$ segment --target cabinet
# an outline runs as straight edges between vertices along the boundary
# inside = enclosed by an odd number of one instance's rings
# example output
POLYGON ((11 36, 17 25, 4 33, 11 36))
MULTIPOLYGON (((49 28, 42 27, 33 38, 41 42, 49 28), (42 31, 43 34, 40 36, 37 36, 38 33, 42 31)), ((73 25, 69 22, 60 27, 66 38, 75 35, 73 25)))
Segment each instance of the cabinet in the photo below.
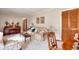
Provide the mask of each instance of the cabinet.
MULTIPOLYGON (((76 34, 79 30, 79 9, 72 9, 74 10, 70 10, 62 12, 62 40, 63 42, 70 41, 69 43, 72 44, 73 47, 74 42, 74 38, 75 32, 76 34)), ((70 48, 66 49, 69 50, 69 49, 70 48)), ((67 45, 69 48, 68 44, 67 45)), ((71 47, 71 46, 70 45, 70 47, 71 47)))

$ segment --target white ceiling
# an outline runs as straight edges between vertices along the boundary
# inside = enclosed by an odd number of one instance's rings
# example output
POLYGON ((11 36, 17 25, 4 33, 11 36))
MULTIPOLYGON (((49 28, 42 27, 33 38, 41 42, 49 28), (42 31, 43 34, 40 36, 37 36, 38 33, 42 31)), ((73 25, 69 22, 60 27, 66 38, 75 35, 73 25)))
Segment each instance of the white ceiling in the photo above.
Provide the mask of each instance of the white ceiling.
POLYGON ((31 16, 39 12, 49 10, 55 9, 53 8, 0 8, 0 14, 5 15, 12 15, 25 16, 31 16))

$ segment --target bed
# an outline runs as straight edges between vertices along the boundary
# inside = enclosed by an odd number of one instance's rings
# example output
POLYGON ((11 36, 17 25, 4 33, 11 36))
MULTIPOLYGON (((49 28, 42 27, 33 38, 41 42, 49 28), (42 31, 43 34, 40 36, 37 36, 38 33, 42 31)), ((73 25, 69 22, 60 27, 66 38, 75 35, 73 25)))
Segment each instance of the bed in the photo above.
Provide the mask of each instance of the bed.
POLYGON ((23 41, 25 41, 25 37, 23 35, 19 34, 14 34, 10 35, 7 35, 3 37, 4 45, 5 49, 4 47, 4 50, 17 50, 22 48, 22 47, 25 42, 23 41))

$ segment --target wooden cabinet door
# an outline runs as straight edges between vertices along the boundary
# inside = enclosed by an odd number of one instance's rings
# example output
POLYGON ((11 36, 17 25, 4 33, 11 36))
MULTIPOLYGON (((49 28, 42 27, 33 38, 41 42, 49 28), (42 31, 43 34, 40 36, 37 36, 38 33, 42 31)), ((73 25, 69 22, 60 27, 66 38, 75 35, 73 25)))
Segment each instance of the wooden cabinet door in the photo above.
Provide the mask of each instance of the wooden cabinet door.
POLYGON ((78 25, 79 21, 79 17, 78 13, 79 13, 78 9, 73 9, 75 10, 64 11, 62 14, 62 39, 64 43, 65 41, 65 45, 63 47, 65 48, 66 46, 66 48, 70 50, 70 48, 71 50, 74 43, 74 37, 75 33, 77 33, 78 32, 79 24, 78 25), (67 47, 68 47, 69 48, 67 48, 67 47))
POLYGON ((69 22, 69 29, 72 30, 77 30, 78 26, 78 10, 70 10, 69 13, 69 20, 68 18, 69 22))
POLYGON ((62 30, 62 40, 63 42, 70 39, 69 32, 69 30, 62 30))
POLYGON ((68 29, 68 12, 66 11, 62 13, 62 29, 68 29))
POLYGON ((78 9, 75 9, 75 10, 69 10, 69 11, 66 11, 62 13, 62 39, 64 40, 64 39, 68 39, 69 36, 71 37, 69 39, 73 39, 74 38, 74 35, 76 32, 78 32, 78 27, 79 25, 78 25, 79 20, 78 20, 78 9), (66 32, 66 33, 65 33, 66 32), (65 36, 66 36, 66 37, 65 36), (67 36, 68 36, 68 37, 67 36), (65 38, 64 38, 65 37, 65 38))
POLYGON ((74 41, 74 36, 77 31, 78 31, 78 9, 74 9, 76 10, 70 10, 69 13, 69 20, 68 18, 69 22, 69 29, 70 31, 69 30, 70 34, 70 39, 73 39, 74 41))
POLYGON ((68 11, 66 11, 62 13, 62 40, 64 41, 69 39, 69 35, 68 32, 69 34, 69 30, 68 21, 69 23, 68 16, 68 11))

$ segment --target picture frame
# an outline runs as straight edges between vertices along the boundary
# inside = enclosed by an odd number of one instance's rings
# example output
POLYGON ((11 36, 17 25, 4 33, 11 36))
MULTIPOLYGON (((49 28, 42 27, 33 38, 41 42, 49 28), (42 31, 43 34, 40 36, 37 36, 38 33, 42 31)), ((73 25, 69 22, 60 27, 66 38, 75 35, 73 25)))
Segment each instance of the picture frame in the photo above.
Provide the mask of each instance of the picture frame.
POLYGON ((36 20, 36 24, 44 24, 45 22, 45 17, 43 16, 41 17, 37 17, 36 20))
POLYGON ((40 20, 41 24, 44 24, 45 22, 45 17, 43 16, 39 18, 41 19, 40 20))
POLYGON ((39 24, 39 20, 40 21, 38 16, 36 19, 36 24, 39 24))

